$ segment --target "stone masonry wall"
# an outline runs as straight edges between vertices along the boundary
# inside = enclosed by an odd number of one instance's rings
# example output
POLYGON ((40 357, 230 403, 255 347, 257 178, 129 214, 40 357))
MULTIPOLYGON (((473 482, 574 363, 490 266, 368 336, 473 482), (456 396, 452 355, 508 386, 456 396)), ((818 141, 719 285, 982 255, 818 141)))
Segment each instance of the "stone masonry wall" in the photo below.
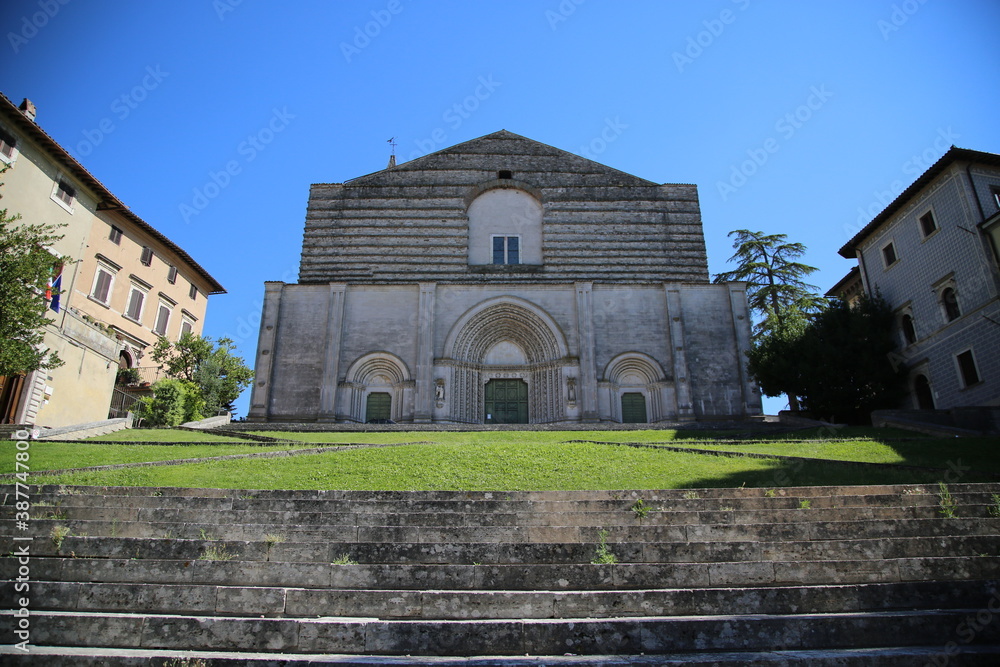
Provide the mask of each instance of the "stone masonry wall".
POLYGON ((300 283, 345 282, 355 283, 442 282, 537 282, 539 278, 572 281, 662 282, 667 281, 708 282, 708 273, 696 187, 692 185, 658 185, 543 144, 503 131, 342 184, 318 184, 311 187, 300 271, 300 283), (543 265, 510 267, 469 267, 467 209, 475 195, 492 187, 517 187, 538 196, 543 206, 543 265), (499 179, 500 170, 511 171, 510 179, 499 179))

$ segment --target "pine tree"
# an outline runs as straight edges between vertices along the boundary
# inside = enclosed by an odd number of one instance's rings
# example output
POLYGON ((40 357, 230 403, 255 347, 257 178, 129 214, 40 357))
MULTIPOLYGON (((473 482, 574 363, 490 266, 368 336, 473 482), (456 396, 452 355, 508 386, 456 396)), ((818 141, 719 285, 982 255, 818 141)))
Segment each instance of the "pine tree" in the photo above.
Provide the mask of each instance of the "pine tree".
MULTIPOLYGON (((803 278, 816 271, 814 267, 795 261, 807 251, 802 243, 788 243, 785 234, 767 234, 742 229, 730 232, 729 236, 736 236, 734 243, 735 253, 728 261, 737 263, 736 270, 716 274, 715 283, 738 281, 747 282, 748 305, 755 320, 752 335, 754 345, 758 346, 770 335, 784 336, 788 328, 809 314, 818 312, 827 302, 815 292, 819 288, 804 282, 803 278)), ((798 400, 791 392, 788 396, 790 409, 798 410, 798 400)))

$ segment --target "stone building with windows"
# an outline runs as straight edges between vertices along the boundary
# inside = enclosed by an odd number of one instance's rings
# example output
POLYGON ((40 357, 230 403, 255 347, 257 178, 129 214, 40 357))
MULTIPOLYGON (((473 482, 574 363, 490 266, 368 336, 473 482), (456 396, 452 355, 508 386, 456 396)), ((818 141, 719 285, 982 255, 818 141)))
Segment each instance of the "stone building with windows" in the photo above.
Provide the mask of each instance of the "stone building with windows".
POLYGON ((898 361, 909 371, 909 396, 903 408, 941 410, 961 407, 1000 406, 1000 204, 1000 155, 953 147, 839 250, 842 257, 858 260, 858 269, 866 294, 880 294, 896 310, 899 345, 898 361))
POLYGON ((57 368, 14 377, 0 377, 0 409, 3 422, 55 427, 108 419, 119 368, 136 368, 139 380, 154 381, 158 370, 145 354, 161 335, 176 341, 184 331, 201 334, 209 295, 224 293, 222 286, 185 251, 131 211, 36 123, 36 107, 27 99, 19 107, 0 94, 0 164, 7 166, 0 204, 10 214, 20 214, 22 223, 66 225, 56 232, 64 236, 49 250, 56 256, 69 256, 70 262, 54 268, 52 295, 43 345, 56 352, 65 363, 57 368))
POLYGON ((259 421, 503 423, 634 422, 743 418, 761 413, 760 393, 746 376, 744 352, 749 348, 750 326, 744 283, 712 284, 709 279, 696 186, 654 183, 502 130, 344 183, 311 186, 298 284, 266 283, 249 419, 259 421))

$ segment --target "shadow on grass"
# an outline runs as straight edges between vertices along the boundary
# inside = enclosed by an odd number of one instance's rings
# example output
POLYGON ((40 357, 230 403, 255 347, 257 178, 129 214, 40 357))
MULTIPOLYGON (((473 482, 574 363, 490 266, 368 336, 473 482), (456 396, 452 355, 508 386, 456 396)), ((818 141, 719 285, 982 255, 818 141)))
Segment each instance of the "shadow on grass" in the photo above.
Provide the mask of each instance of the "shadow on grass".
POLYGON ((808 486, 901 485, 911 484, 932 485, 942 482, 948 484, 978 482, 999 482, 997 476, 984 473, 957 460, 941 468, 923 470, 909 469, 898 467, 904 465, 921 465, 921 463, 877 464, 830 460, 795 460, 773 459, 773 466, 766 470, 744 471, 705 477, 688 483, 687 488, 735 488, 739 487, 762 488, 808 486))

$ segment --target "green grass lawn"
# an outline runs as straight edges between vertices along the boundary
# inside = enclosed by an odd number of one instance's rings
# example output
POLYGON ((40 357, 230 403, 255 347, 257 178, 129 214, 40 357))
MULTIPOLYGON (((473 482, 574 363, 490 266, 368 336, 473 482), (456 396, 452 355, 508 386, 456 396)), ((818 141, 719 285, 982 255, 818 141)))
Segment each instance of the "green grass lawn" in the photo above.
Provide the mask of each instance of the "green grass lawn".
MULTIPOLYGON (((475 442, 415 444, 389 448, 358 449, 278 459, 241 460, 46 476, 45 483, 129 486, 169 486, 258 489, 464 490, 654 489, 741 486, 760 487, 841 484, 935 483, 943 473, 925 473, 831 464, 825 461, 799 463, 771 460, 717 457, 611 444, 539 442, 542 434, 533 432, 526 442, 511 442, 510 433, 476 433, 475 442)), ((978 477, 970 471, 962 481, 972 481, 978 477)), ((421 437, 442 435, 424 432, 421 437)))
MULTIPOLYGON (((684 430, 665 429, 651 430, 538 431, 402 431, 332 432, 252 431, 253 434, 282 439, 319 443, 355 444, 359 443, 380 444, 432 441, 438 443, 469 444, 483 444, 515 441, 519 443, 548 443, 575 440, 593 440, 603 442, 649 442, 727 440, 731 439, 744 440, 748 432, 727 430, 684 430)), ((851 438, 866 439, 889 439, 893 438, 924 439, 920 436, 903 430, 846 427, 842 429, 810 429, 768 436, 768 440, 851 438)))
POLYGON ((926 438, 915 440, 881 442, 877 440, 821 441, 788 443, 776 442, 753 444, 671 443, 676 446, 688 446, 704 449, 747 452, 834 460, 897 464, 939 468, 950 468, 952 463, 963 468, 1000 473, 1000 440, 991 438, 935 439, 926 438))
MULTIPOLYGON (((308 433, 260 431, 271 437, 298 440, 298 444, 250 445, 219 436, 178 430, 127 430, 112 434, 124 443, 142 441, 179 442, 164 445, 33 442, 29 455, 32 472, 120 463, 163 461, 303 448, 324 444, 410 444, 389 448, 366 448, 286 458, 210 462, 45 476, 45 482, 72 484, 282 489, 463 490, 630 489, 709 487, 935 482, 944 472, 927 473, 831 464, 827 461, 845 461, 904 464, 949 470, 955 464, 963 471, 962 481, 987 480, 979 471, 1000 472, 1000 440, 994 438, 962 439, 925 438, 889 429, 800 430, 765 442, 751 441, 745 432, 653 430, 593 431, 490 431, 338 432, 308 433), (772 459, 729 458, 617 445, 609 443, 662 443, 674 446, 815 458, 815 462, 798 463, 772 459), (184 444, 216 438, 220 444, 184 444)), ((0 443, 0 472, 14 472, 15 449, 13 441, 0 443)))
MULTIPOLYGON (((28 463, 31 471, 54 470, 125 463, 146 462, 209 457, 270 451, 307 448, 316 445, 266 445, 262 446, 241 444, 195 445, 108 445, 85 443, 51 443, 37 440, 30 445, 28 463)), ((0 473, 15 473, 15 441, 0 441, 0 473)))

